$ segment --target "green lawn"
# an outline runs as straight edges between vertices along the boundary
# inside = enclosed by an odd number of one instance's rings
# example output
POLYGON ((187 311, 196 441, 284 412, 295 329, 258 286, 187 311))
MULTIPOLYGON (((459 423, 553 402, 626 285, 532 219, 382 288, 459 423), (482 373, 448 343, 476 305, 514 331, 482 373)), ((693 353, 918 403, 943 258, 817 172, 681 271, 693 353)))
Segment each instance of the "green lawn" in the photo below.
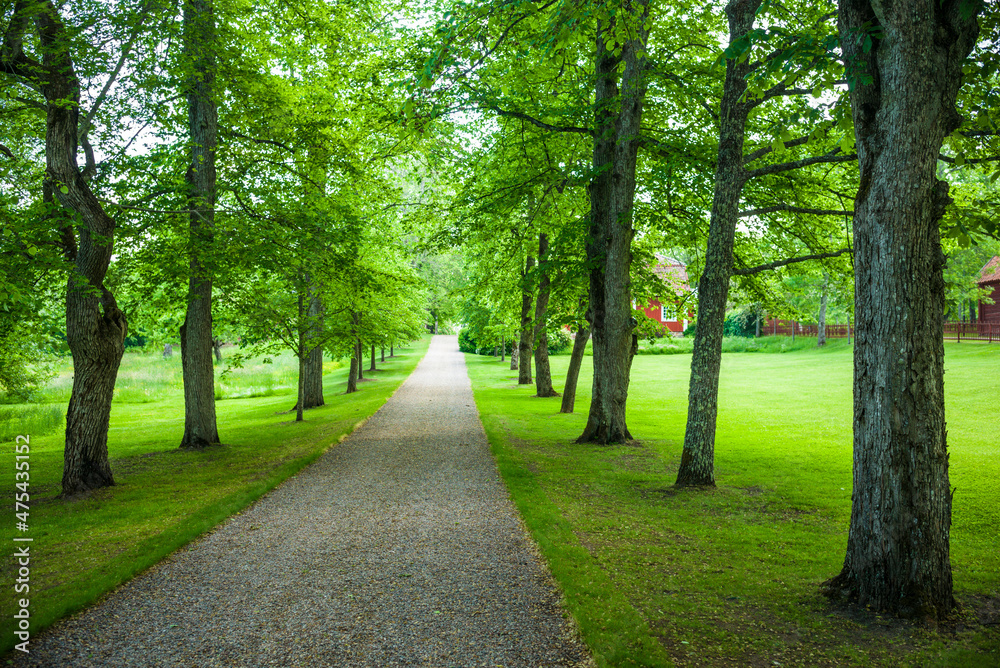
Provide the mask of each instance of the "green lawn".
MULTIPOLYGON (((30 472, 30 527, 31 547, 30 597, 33 635, 62 616, 79 609, 240 510, 315 459, 383 405, 421 359, 430 341, 426 338, 400 350, 374 373, 366 371, 357 393, 345 396, 347 366, 327 362, 324 389, 326 405, 306 412, 304 423, 294 423, 295 362, 291 355, 279 356, 272 365, 258 361, 217 381, 217 417, 222 445, 200 452, 182 451, 177 448, 183 431, 183 396, 180 384, 179 355, 165 361, 158 355, 127 354, 116 387, 109 434, 109 456, 117 485, 70 502, 57 499, 61 482, 63 437, 61 431, 32 417, 35 413, 45 414, 55 403, 29 408, 19 430, 13 407, 7 407, 7 430, 31 435, 30 472)), ((0 540, 9 554, 14 533, 14 465, 12 437, 4 439, 0 479, 0 501, 12 513, 0 528, 0 540)), ((0 598, 2 653, 13 647, 12 628, 14 561, 8 557, 1 562, 6 594, 0 598)), ((70 370, 65 370, 46 390, 45 398, 61 401, 68 396, 70 370)))
MULTIPOLYGON (((582 446, 571 442, 583 430, 589 398, 591 358, 585 358, 576 415, 558 415, 559 399, 533 398, 533 386, 516 387, 516 373, 491 357, 466 355, 480 413, 507 485, 567 597, 568 606, 600 665, 768 666, 841 665, 1000 666, 1000 536, 1000 452, 996 397, 1000 396, 1000 346, 946 343, 946 387, 952 487, 956 487, 951 545, 956 594, 962 606, 954 620, 935 629, 836 609, 820 593, 820 583, 839 572, 844 554, 851 498, 851 350, 843 340, 826 348, 775 354, 728 354, 724 356, 716 453, 716 491, 673 490, 684 431, 690 355, 643 355, 635 357, 629 400, 629 426, 638 441, 618 447, 582 446)), ((552 358, 557 388, 563 382, 568 356, 552 358)))

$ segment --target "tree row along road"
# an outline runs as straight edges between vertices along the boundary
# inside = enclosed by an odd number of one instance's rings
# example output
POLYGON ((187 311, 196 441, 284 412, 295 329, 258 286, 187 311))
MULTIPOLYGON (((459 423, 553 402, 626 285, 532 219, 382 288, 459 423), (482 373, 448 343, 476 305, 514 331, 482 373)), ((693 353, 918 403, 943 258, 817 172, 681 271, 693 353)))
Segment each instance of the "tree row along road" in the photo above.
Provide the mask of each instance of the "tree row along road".
POLYGON ((587 657, 563 621, 557 591, 537 559, 497 472, 474 403, 465 364, 454 336, 436 336, 417 369, 380 411, 342 443, 241 514, 131 582, 86 611, 53 627, 32 643, 32 654, 16 657, 16 666, 406 666, 553 666, 581 664, 587 657))

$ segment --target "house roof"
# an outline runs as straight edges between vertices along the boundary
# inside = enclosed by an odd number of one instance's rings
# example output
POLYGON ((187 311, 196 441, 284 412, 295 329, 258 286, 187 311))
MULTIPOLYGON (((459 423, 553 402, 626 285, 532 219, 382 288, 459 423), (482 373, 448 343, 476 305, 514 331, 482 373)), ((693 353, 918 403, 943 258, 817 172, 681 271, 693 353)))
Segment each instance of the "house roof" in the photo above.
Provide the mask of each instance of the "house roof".
POLYGON ((672 258, 656 254, 657 263, 654 269, 654 273, 669 287, 676 291, 685 290, 689 290, 688 279, 688 275, 686 269, 686 265, 672 258))
POLYGON ((981 277, 978 282, 979 285, 993 282, 1000 281, 1000 256, 995 256, 981 269, 981 277))

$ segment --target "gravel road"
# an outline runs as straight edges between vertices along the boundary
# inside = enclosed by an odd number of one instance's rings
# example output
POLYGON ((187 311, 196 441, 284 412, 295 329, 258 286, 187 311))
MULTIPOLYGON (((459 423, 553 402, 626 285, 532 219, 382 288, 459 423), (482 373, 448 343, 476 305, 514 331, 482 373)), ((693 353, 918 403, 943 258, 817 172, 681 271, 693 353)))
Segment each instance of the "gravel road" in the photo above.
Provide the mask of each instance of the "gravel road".
POLYGON ((155 667, 264 666, 588 666, 589 658, 563 620, 557 591, 538 559, 495 468, 474 402, 464 361, 454 336, 436 336, 419 367, 377 414, 342 443, 241 514, 155 566, 92 607, 31 640, 31 654, 17 656, 15 666, 155 667))

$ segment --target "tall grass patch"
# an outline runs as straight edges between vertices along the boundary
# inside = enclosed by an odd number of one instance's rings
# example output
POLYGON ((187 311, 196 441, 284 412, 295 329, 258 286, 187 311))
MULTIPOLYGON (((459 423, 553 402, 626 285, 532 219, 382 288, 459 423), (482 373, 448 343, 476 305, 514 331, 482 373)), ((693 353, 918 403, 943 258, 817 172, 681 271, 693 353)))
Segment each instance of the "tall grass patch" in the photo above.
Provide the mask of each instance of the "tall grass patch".
POLYGON ((65 427, 65 406, 28 404, 15 405, 0 405, 0 442, 5 443, 12 442, 18 435, 25 434, 47 435, 65 427))

